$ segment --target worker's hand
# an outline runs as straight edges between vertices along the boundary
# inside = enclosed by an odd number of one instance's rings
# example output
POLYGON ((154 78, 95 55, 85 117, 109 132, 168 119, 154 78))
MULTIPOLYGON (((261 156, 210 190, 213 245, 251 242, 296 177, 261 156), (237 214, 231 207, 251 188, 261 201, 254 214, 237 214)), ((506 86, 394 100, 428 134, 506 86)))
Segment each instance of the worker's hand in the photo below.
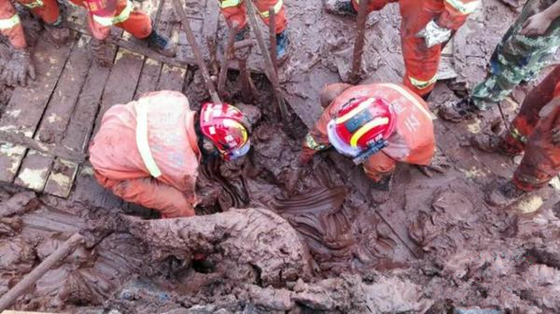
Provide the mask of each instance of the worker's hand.
POLYGON ((422 173, 428 177, 432 177, 433 175, 433 171, 437 172, 441 174, 445 173, 451 166, 451 165, 445 156, 438 150, 437 149, 432 159, 430 164, 426 166, 417 166, 417 167, 422 173))
POLYGON ((27 76, 28 76, 35 81, 36 76, 35 69, 31 59, 30 53, 26 50, 16 50, 13 54, 11 59, 4 67, 1 77, 0 81, 4 81, 7 85, 12 86, 27 86, 27 76))
POLYGON ((547 31, 553 21, 546 14, 542 13, 538 13, 528 18, 523 25, 521 30, 519 33, 522 35, 531 37, 536 36, 543 35, 547 31))
POLYGON ((303 148, 298 158, 298 164, 301 165, 306 165, 310 163, 315 153, 312 149, 303 148))
POLYGON ((556 126, 558 127, 553 128, 551 134, 552 132, 552 141, 554 145, 560 146, 560 126, 556 126))
POLYGON ((448 41, 451 37, 452 31, 446 28, 440 26, 433 20, 428 23, 424 29, 417 33, 416 37, 420 38, 424 38, 427 47, 430 48, 436 45, 441 44, 448 41))

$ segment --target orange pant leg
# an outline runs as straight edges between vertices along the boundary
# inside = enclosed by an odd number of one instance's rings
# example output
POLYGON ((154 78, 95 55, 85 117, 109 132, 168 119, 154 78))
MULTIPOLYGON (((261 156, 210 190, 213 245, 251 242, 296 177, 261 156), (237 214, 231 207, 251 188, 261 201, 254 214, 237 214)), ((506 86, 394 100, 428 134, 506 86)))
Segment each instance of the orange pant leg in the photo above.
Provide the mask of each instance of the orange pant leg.
POLYGON ((546 185, 553 177, 557 176, 560 171, 560 146, 555 145, 552 140, 552 129, 556 127, 560 127, 560 107, 556 107, 554 111, 544 118, 539 121, 533 132, 529 137, 526 146, 525 154, 519 166, 514 174, 513 181, 516 186, 521 189, 527 191, 538 189, 546 185))
POLYGON ((439 65, 441 54, 441 45, 437 45, 427 49, 424 39, 415 36, 421 30, 432 20, 438 17, 442 13, 437 11, 429 11, 423 9, 423 1, 413 0, 400 0, 400 9, 402 17, 401 32, 402 49, 406 72, 403 79, 404 85, 408 87, 420 96, 425 96, 433 90, 436 82, 436 76, 439 65))
POLYGON ((196 215, 194 209, 185 196, 180 191, 169 185, 164 184, 151 177, 141 178, 126 180, 117 180, 108 178, 95 171, 94 174, 98 182, 104 187, 112 191, 117 196, 128 202, 134 203, 160 212, 163 218, 188 217, 196 215))
POLYGON ((533 132, 540 119, 539 114, 540 110, 553 99, 555 89, 560 81, 560 66, 557 66, 548 76, 525 97, 519 112, 512 122, 510 127, 510 131, 505 135, 506 149, 512 153, 520 153, 524 150, 527 139, 533 132))
POLYGON ((221 7, 221 11, 224 17, 230 26, 234 23, 238 24, 239 29, 242 29, 246 27, 247 23, 246 7, 244 5, 240 4, 238 6, 234 6, 225 8, 221 7))
MULTIPOLYGON (((138 39, 143 39, 149 36, 152 32, 151 18, 144 12, 133 10, 126 21, 113 25, 128 32, 138 39)), ((100 24, 94 21, 91 14, 88 17, 88 21, 93 37, 99 40, 105 40, 110 36, 111 28, 100 24)), ((117 6, 116 15, 120 14, 127 6, 127 0, 118 0, 117 6)), ((83 1, 78 0, 70 0, 77 5, 83 1)), ((81 6, 83 6, 82 2, 81 6)))
MULTIPOLYGON (((256 3, 256 9, 264 22, 267 26, 269 23, 268 11, 271 7, 274 8, 280 0, 258 0, 256 3)), ((287 25, 287 21, 285 13, 285 7, 283 4, 279 11, 274 11, 276 12, 275 19, 275 33, 278 34, 282 33, 285 29, 287 25)), ((247 1, 249 0, 244 0, 247 1)))
POLYGON ((397 162, 383 152, 379 152, 371 156, 364 162, 363 167, 366 174, 369 178, 375 182, 378 182, 388 175, 392 174, 396 166, 397 162))
MULTIPOLYGON (((33 14, 39 17, 47 24, 52 24, 58 21, 60 14, 60 10, 58 4, 56 0, 41 0, 44 4, 40 7, 30 8, 33 14)), ((16 0, 25 7, 36 2, 35 0, 16 0)))
POLYGON ((149 36, 152 32, 152 26, 150 17, 145 13, 141 11, 132 11, 128 19, 122 23, 116 24, 114 25, 128 32, 138 39, 143 39, 149 36))
MULTIPOLYGON (((16 49, 23 49, 27 47, 26 41, 23 28, 21 22, 19 22, 11 27, 1 28, 0 32, 3 36, 7 37, 12 46, 16 49)), ((19 19, 17 16, 17 12, 13 6, 10 0, 0 0, 0 20, 8 21, 13 19, 19 19)))
MULTIPOLYGON (((369 4, 368 9, 369 12, 378 11, 384 8, 387 4, 392 3, 398 2, 398 0, 370 0, 369 4)), ((359 0, 352 0, 352 4, 355 10, 359 12, 359 0)))

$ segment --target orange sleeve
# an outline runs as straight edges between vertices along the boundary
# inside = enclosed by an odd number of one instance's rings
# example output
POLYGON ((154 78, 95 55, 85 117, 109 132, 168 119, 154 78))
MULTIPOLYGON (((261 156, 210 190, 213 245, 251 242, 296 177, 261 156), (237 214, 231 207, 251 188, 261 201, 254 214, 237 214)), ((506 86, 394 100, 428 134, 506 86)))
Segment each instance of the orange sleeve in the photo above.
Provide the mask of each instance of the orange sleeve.
POLYGON ((15 49, 25 49, 27 46, 23 28, 16 11, 12 4, 10 0, 0 0, 0 32, 3 36, 7 37, 11 44, 15 49), (5 24, 4 26, 1 24, 5 24))
POLYGON ((187 200, 183 193, 171 186, 160 182, 155 179, 150 177, 126 180, 115 180, 106 178, 95 173, 97 180, 105 187, 109 189, 116 195, 120 197, 125 201, 134 203, 160 212, 164 218, 188 217, 195 215, 194 208, 187 200))
POLYGON ((437 20, 437 24, 442 27, 453 30, 458 30, 465 22, 470 14, 474 12, 480 3, 480 0, 443 0, 445 7, 444 11, 437 20))

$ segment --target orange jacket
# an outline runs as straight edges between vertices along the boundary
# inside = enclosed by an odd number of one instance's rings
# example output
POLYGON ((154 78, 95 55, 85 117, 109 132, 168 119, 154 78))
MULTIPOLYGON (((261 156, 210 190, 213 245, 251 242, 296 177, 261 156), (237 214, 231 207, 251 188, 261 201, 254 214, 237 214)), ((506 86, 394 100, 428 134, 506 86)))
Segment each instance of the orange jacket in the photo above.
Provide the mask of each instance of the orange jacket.
MULTIPOLYGON (((365 96, 369 97, 382 98, 392 104, 397 116, 396 132, 388 139, 389 145, 379 153, 385 154, 396 161, 420 165, 428 165, 435 151, 435 140, 432 120, 432 116, 424 100, 402 85, 392 84, 372 84, 352 87, 346 90, 333 101, 325 110, 310 133, 316 143, 326 147, 330 146, 327 134, 327 126, 341 106, 353 98, 365 96)), ((364 167, 371 163, 365 162, 364 167)))
POLYGON ((112 190, 116 195, 127 201, 160 211, 164 218, 187 216, 194 215, 194 206, 198 203, 195 191, 200 155, 194 125, 195 112, 190 110, 188 100, 182 93, 170 91, 161 91, 148 94, 137 101, 133 101, 125 105, 116 105, 110 108, 103 117, 100 128, 90 146, 90 160, 94 168, 97 180, 105 187, 112 190))
POLYGON ((22 25, 16 10, 15 9, 10 0, 0 0, 0 34, 7 37, 12 46, 16 49, 23 49, 27 47, 26 38, 25 40, 24 31, 22 25))

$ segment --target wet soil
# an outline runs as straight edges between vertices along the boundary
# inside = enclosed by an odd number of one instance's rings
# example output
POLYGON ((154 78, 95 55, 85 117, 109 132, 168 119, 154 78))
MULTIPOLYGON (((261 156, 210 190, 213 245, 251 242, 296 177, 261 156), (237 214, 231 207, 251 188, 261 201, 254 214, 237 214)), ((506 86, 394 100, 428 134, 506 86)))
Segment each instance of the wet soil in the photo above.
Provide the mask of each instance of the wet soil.
MULTIPOLYGON (((252 150, 246 158, 230 163, 210 162, 201 167, 197 188, 201 201, 195 218, 158 220, 152 211, 119 203, 83 203, 1 187, 0 192, 0 295, 9 289, 75 231, 84 234, 87 243, 49 271, 27 294, 17 300, 14 309, 32 311, 61 311, 73 313, 408 313, 448 313, 454 308, 500 309, 501 313, 558 313, 560 309, 560 213, 554 190, 548 187, 538 194, 545 203, 536 213, 520 215, 514 211, 488 207, 484 201, 485 192, 510 175, 515 166, 514 160, 474 150, 468 143, 472 133, 488 132, 500 114, 491 110, 473 121, 455 125, 436 120, 438 147, 453 166, 445 173, 427 177, 413 167, 399 164, 388 203, 375 204, 375 193, 364 179, 362 170, 331 154, 321 154, 306 168, 296 165, 306 123, 317 110, 313 111, 304 119, 291 121, 292 130, 279 121, 270 86, 262 76, 253 76, 259 92, 254 103, 263 114, 248 106, 242 109, 253 113, 252 150)), ((504 21, 493 21, 490 16, 500 13, 510 21, 514 13, 499 2, 489 0, 468 25, 468 37, 456 36, 458 82, 471 84, 483 77, 485 62, 503 29, 504 21)), ((313 51, 290 61, 285 83, 300 86, 292 92, 304 98, 319 89, 308 87, 333 78, 320 73, 327 70, 341 76, 345 50, 352 43, 339 30, 325 33, 327 45, 306 45, 313 51), (310 83, 306 76, 315 59, 321 62, 318 81, 310 83), (339 55, 321 58, 335 49, 339 55)), ((378 51, 368 46, 366 70, 378 74, 389 73, 394 65, 385 54, 399 55, 398 39, 378 51)), ((398 20, 396 6, 389 6, 384 12, 371 16, 369 31, 383 37, 378 28, 397 34, 398 20)), ((184 90, 195 107, 207 98, 198 71, 189 71, 184 90)), ((429 100, 434 111, 445 102, 458 100, 446 83, 440 83, 429 100)), ((238 73, 230 71, 227 101, 236 104, 241 97, 238 73)), ((331 17, 313 15, 303 18, 306 26, 318 23, 327 24, 331 17)), ((107 196, 98 188, 81 193, 92 193, 101 200, 107 196)), ((509 117, 516 108, 508 107, 505 112, 509 117)), ((388 80, 401 75, 393 72, 388 80)))

